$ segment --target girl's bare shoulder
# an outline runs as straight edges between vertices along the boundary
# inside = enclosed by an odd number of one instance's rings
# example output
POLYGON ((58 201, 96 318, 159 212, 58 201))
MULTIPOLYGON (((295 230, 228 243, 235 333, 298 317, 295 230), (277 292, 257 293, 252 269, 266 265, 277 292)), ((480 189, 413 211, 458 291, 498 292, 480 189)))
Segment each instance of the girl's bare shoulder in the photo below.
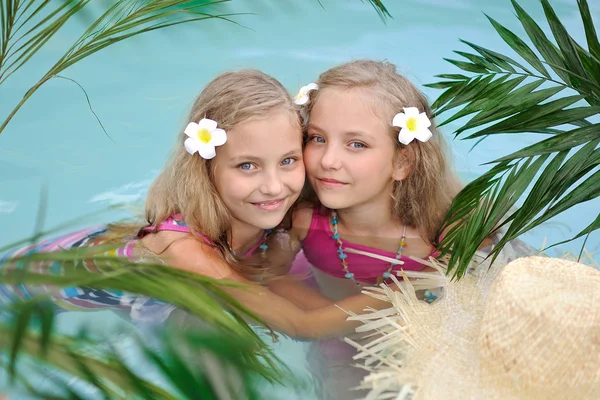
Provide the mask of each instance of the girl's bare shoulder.
POLYGON ((147 248, 159 256, 167 265, 187 271, 212 278, 219 279, 230 277, 233 271, 223 259, 218 250, 199 240, 192 235, 187 233, 162 231, 156 234, 145 237, 146 242, 144 244, 147 248))

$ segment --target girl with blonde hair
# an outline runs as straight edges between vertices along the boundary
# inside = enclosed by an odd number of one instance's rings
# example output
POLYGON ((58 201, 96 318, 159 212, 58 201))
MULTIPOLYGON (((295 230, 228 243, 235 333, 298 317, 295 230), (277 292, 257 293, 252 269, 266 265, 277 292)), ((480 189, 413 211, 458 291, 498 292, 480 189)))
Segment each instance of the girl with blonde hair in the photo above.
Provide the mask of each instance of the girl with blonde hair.
MULTIPOLYGON (((295 101, 303 106, 305 142, 304 161, 308 179, 304 202, 293 214, 293 228, 290 234, 291 248, 302 248, 303 252, 293 265, 292 272, 297 273, 312 269, 317 286, 325 296, 336 301, 361 292, 363 287, 390 281, 390 277, 400 271, 421 271, 428 267, 410 256, 422 259, 437 255, 434 245, 438 239, 440 225, 444 216, 461 185, 450 164, 445 141, 434 125, 432 111, 425 97, 409 80, 397 73, 395 65, 388 62, 357 60, 334 67, 322 73, 316 82, 303 87, 295 101)), ((328 398, 353 399, 348 389, 358 385, 364 373, 350 366, 355 349, 337 339, 317 343, 314 348, 323 358, 324 397, 328 398)), ((433 301, 436 295, 426 290, 424 300, 433 301)))
POLYGON ((330 298, 339 299, 360 291, 365 284, 372 285, 385 281, 399 270, 423 270, 425 266, 409 257, 425 258, 436 255, 433 245, 437 240, 442 219, 461 185, 448 160, 447 145, 433 123, 432 112, 424 95, 404 77, 397 73, 393 63, 359 59, 324 71, 299 103, 304 103, 306 144, 304 151, 304 161, 309 183, 306 198, 314 201, 307 207, 300 207, 294 212, 293 227, 294 239, 301 241, 304 254, 312 265, 321 290, 330 298), (355 252, 363 251, 398 260, 395 264, 355 252))
MULTIPOLYGON (((315 293, 305 289, 303 298, 314 310, 308 311, 269 290, 265 283, 277 287, 276 270, 265 267, 271 243, 276 241, 276 229, 297 199, 305 182, 305 172, 302 160, 302 134, 299 111, 287 92, 277 80, 259 71, 244 70, 222 74, 207 84, 194 103, 185 130, 177 138, 173 153, 165 169, 151 185, 146 202, 147 225, 133 230, 139 232, 125 241, 122 231, 131 232, 131 226, 92 228, 16 251, 7 257, 38 251, 50 251, 122 240, 124 244, 115 253, 134 261, 158 261, 180 269, 213 278, 249 284, 250 288, 223 286, 222 289, 276 330, 297 338, 327 337, 351 332, 356 323, 346 321, 347 314, 315 293)), ((122 295, 108 290, 88 290, 84 288, 64 289, 58 296, 61 302, 89 308, 123 307, 122 295)), ((362 294, 337 303, 342 308, 354 313, 381 303, 362 294)))

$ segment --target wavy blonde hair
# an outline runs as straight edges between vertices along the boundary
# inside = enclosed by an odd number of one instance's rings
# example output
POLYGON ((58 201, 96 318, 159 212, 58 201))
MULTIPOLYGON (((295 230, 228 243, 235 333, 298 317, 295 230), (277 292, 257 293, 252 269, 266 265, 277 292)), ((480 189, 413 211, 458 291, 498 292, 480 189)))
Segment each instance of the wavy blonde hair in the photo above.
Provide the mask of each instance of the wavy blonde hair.
MULTIPOLYGON (((211 160, 207 160, 196 154, 191 155, 184 149, 184 142, 187 137, 182 130, 177 139, 171 156, 164 169, 151 185, 146 201, 145 212, 148 223, 155 227, 174 214, 181 214, 192 232, 203 235, 215 244, 231 267, 248 279, 264 274, 261 263, 256 260, 244 260, 235 256, 230 249, 227 240, 227 232, 231 227, 232 216, 217 192, 213 179, 211 160)), ((222 74, 213 79, 202 91, 195 101, 186 122, 207 118, 217 121, 219 127, 228 132, 239 124, 254 118, 266 118, 276 112, 289 112, 291 123, 301 128, 298 108, 293 102, 288 92, 279 81, 257 70, 242 70, 222 74)))
MULTIPOLYGON (((332 89, 340 91, 364 88, 372 95, 364 100, 372 106, 375 113, 389 128, 389 134, 393 137, 397 152, 397 163, 409 163, 409 174, 404 180, 395 182, 391 195, 394 201, 392 214, 405 224, 414 227, 420 231, 422 237, 430 243, 437 243, 441 222, 454 197, 460 190, 462 186, 451 164, 446 142, 435 126, 431 109, 426 98, 409 80, 397 73, 395 65, 386 61, 357 60, 334 67, 322 73, 316 82, 320 89, 310 92, 309 101, 303 111, 305 132, 310 118, 310 112, 322 93, 332 89), (399 128, 391 126, 392 120, 396 113, 401 112, 404 107, 417 107, 420 112, 425 112, 432 123, 431 130, 433 137, 427 142, 414 141, 407 145, 401 144, 397 139, 399 128)), ((304 196, 315 199, 314 193, 307 189, 304 196)))

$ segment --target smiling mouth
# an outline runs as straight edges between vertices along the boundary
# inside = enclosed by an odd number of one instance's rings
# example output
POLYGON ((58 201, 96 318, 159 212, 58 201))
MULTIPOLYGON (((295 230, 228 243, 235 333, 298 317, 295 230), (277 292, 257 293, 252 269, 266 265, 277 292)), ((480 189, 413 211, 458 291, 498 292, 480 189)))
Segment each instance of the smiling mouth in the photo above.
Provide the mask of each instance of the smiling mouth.
POLYGON ((333 179, 323 178, 318 178, 317 180, 322 186, 329 187, 340 187, 346 185, 347 185, 347 183, 333 179))
POLYGON ((261 210, 268 211, 275 211, 279 209, 284 204, 285 198, 280 198, 282 199, 278 199, 262 202, 260 202, 250 203, 255 206, 261 210))

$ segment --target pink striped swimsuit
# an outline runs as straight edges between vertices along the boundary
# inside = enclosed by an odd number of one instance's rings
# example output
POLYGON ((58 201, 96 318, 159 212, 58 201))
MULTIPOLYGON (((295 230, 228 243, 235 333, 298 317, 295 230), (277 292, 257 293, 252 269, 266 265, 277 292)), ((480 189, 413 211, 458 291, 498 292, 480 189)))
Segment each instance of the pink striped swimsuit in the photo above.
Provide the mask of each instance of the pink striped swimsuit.
MULTIPOLYGON (((333 234, 330 225, 330 219, 329 210, 321 206, 315 206, 313 213, 310 228, 302 244, 303 250, 307 260, 316 268, 334 277, 345 278, 345 274, 338 253, 338 243, 332 238, 333 234)), ((356 280, 373 284, 377 284, 377 280, 389 267, 390 263, 363 255, 350 253, 346 253, 348 265, 356 280)), ((419 271, 424 269, 425 265, 402 255, 400 259, 405 264, 393 266, 392 271, 404 270, 419 271)), ((344 247, 365 251, 392 258, 396 258, 396 254, 345 241, 344 247)), ((435 257, 436 253, 432 251, 431 255, 435 257)))
MULTIPOLYGON (((87 287, 68 287, 60 290, 53 295, 53 301, 57 307, 57 311, 97 309, 117 309, 126 310, 131 308, 135 298, 117 290, 95 289, 87 287)), ((46 240, 36 244, 13 250, 0 257, 0 265, 12 258, 40 252, 50 252, 87 246, 94 246, 103 243, 99 238, 107 232, 107 226, 98 226, 82 230, 46 240)), ((129 241, 119 248, 106 252, 105 255, 126 257, 133 262, 137 261, 134 256, 133 249, 137 241, 148 233, 154 231, 173 231, 189 233, 190 231, 180 215, 175 215, 162 222, 157 228, 151 227, 143 228, 135 239, 129 241)), ((40 287, 31 287, 24 285, 0 285, 0 302, 5 302, 15 298, 30 298, 38 293, 47 291, 52 288, 40 287)), ((41 262, 37 265, 32 265, 30 271, 40 273, 61 274, 61 265, 57 262, 41 262)), ((148 307, 165 304, 157 300, 145 298, 142 305, 148 307)), ((82 267, 94 272, 98 271, 93 262, 84 262, 82 267)), ((262 244, 260 241, 245 254, 251 254, 262 244)), ((197 235, 211 246, 212 242, 202 235, 197 235)))

